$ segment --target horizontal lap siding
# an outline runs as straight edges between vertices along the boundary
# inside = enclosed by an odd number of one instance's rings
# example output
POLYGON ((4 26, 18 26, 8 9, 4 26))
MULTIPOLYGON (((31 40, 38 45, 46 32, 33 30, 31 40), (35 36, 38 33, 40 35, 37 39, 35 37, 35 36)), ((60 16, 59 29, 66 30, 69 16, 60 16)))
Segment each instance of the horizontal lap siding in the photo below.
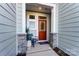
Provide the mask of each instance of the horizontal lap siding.
POLYGON ((74 4, 70 3, 72 4, 67 3, 65 4, 59 4, 58 8, 59 12, 58 13, 59 17, 57 18, 59 18, 58 22, 59 24, 57 25, 59 25, 58 30, 59 34, 58 32, 58 40, 59 38, 58 43, 58 47, 64 51, 65 52, 69 54, 70 55, 79 55, 79 4, 74 4))
POLYGON ((0 55, 7 56, 8 55, 12 55, 10 56, 15 55, 16 55, 16 4, 10 3, 9 4, 5 3, 0 3, 0 55))

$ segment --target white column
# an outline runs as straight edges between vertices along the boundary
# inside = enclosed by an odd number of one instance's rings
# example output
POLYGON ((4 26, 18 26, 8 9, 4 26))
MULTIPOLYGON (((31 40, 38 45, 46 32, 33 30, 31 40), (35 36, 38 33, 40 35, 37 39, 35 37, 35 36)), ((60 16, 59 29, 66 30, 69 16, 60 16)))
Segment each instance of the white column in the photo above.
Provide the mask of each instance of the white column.
POLYGON ((51 33, 53 33, 54 29, 54 11, 55 10, 51 9, 51 33))
POLYGON ((25 32, 26 26, 26 22, 25 13, 26 15, 25 8, 25 3, 18 3, 16 7, 16 12, 18 13, 16 13, 17 25, 17 33, 25 33, 26 31, 25 32))
POLYGON ((16 32, 17 36, 16 37, 16 55, 19 51, 20 53, 20 49, 18 49, 18 48, 19 42, 18 44, 20 37, 17 35, 21 34, 25 34, 26 30, 25 32, 26 26, 26 24, 25 13, 26 15, 25 10, 25 3, 17 3, 16 6, 16 23, 17 21, 16 27, 17 31, 16 32))
POLYGON ((54 33, 58 33, 58 5, 56 4, 51 5, 53 6, 53 9, 51 11, 51 32, 54 33))
POLYGON ((56 19, 55 23, 56 25, 55 24, 56 30, 55 28, 57 35, 57 48, 58 46, 58 4, 56 4, 55 9, 55 13, 56 11, 55 15, 56 19))
POLYGON ((53 4, 53 8, 51 10, 51 32, 54 33, 55 33, 56 30, 54 29, 56 29, 55 24, 56 26, 55 21, 56 21, 55 14, 55 6, 53 4))
POLYGON ((53 8, 51 11, 51 33, 55 34, 54 35, 53 38, 54 38, 53 43, 53 47, 57 47, 58 46, 58 8, 56 4, 55 5, 54 3, 53 8), (55 35, 56 32, 57 34, 55 35))
POLYGON ((26 33, 26 15, 25 17, 26 13, 26 7, 24 2, 22 5, 22 32, 25 33, 26 33))
POLYGON ((21 3, 17 3, 16 6, 16 23, 17 21, 16 26, 17 32, 16 30, 17 34, 20 33, 22 33, 22 4, 21 3))

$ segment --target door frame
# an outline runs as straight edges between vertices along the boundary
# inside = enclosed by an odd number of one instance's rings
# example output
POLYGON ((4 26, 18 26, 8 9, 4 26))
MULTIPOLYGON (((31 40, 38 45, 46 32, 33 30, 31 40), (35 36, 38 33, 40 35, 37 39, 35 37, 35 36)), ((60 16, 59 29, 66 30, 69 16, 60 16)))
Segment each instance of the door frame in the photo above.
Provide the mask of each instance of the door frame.
POLYGON ((44 42, 49 40, 49 32, 50 34, 49 29, 49 25, 50 15, 48 14, 41 13, 35 12, 27 11, 27 21, 28 23, 29 15, 35 15, 36 17, 36 22, 37 26, 36 24, 37 32, 37 39, 39 38, 38 33, 38 17, 41 16, 47 17, 48 18, 44 20, 47 20, 47 33, 46 38, 48 39, 44 40, 40 40, 40 41, 38 39, 38 43, 39 42, 44 42))

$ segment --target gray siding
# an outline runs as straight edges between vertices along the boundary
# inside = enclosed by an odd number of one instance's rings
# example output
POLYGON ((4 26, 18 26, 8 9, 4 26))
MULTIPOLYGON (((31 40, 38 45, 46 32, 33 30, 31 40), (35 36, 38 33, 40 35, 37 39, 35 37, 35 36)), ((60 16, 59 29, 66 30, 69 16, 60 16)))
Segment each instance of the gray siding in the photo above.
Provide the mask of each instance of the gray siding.
POLYGON ((0 3, 0 55, 6 56, 7 55, 16 55, 16 4, 12 4, 14 3, 10 4, 12 3, 8 4, 4 3, 0 3))
POLYGON ((59 23, 58 26, 59 24, 58 30, 59 34, 58 32, 58 47, 64 51, 65 52, 69 54, 70 55, 79 55, 79 4, 72 4, 66 3, 68 4, 59 4, 58 8, 59 12, 58 13, 59 17, 58 22, 59 23))

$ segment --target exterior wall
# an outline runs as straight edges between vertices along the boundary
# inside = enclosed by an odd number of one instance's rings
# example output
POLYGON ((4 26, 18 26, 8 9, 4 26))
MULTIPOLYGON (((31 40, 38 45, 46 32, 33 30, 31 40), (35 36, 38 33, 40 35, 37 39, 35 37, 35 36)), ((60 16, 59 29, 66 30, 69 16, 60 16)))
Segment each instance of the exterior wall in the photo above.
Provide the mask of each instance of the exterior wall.
POLYGON ((59 24, 57 25, 59 25, 58 30, 59 34, 58 32, 58 47, 65 52, 70 55, 79 55, 78 51, 79 53, 79 4, 75 4, 69 3, 71 4, 68 3, 66 4, 57 4, 59 5, 58 8, 59 13, 58 16, 59 14, 58 18, 59 16, 58 21, 59 24))
POLYGON ((13 4, 9 3, 7 4, 5 3, 0 3, 0 55, 6 56, 10 55, 13 56, 11 55, 16 55, 16 4, 12 3, 13 4))
MULTIPOLYGON (((36 29, 36 36, 38 40, 38 16, 46 16, 47 18, 47 42, 49 38, 49 19, 50 21, 49 16, 48 14, 39 13, 33 12, 29 12, 27 11, 27 25, 29 21, 29 17, 28 16, 31 15, 35 15, 36 17, 35 23, 37 24, 35 24, 36 28, 35 31, 36 29)), ((29 27, 28 25, 27 27, 29 27)), ((45 41, 46 41, 46 40, 45 39, 45 41)))

